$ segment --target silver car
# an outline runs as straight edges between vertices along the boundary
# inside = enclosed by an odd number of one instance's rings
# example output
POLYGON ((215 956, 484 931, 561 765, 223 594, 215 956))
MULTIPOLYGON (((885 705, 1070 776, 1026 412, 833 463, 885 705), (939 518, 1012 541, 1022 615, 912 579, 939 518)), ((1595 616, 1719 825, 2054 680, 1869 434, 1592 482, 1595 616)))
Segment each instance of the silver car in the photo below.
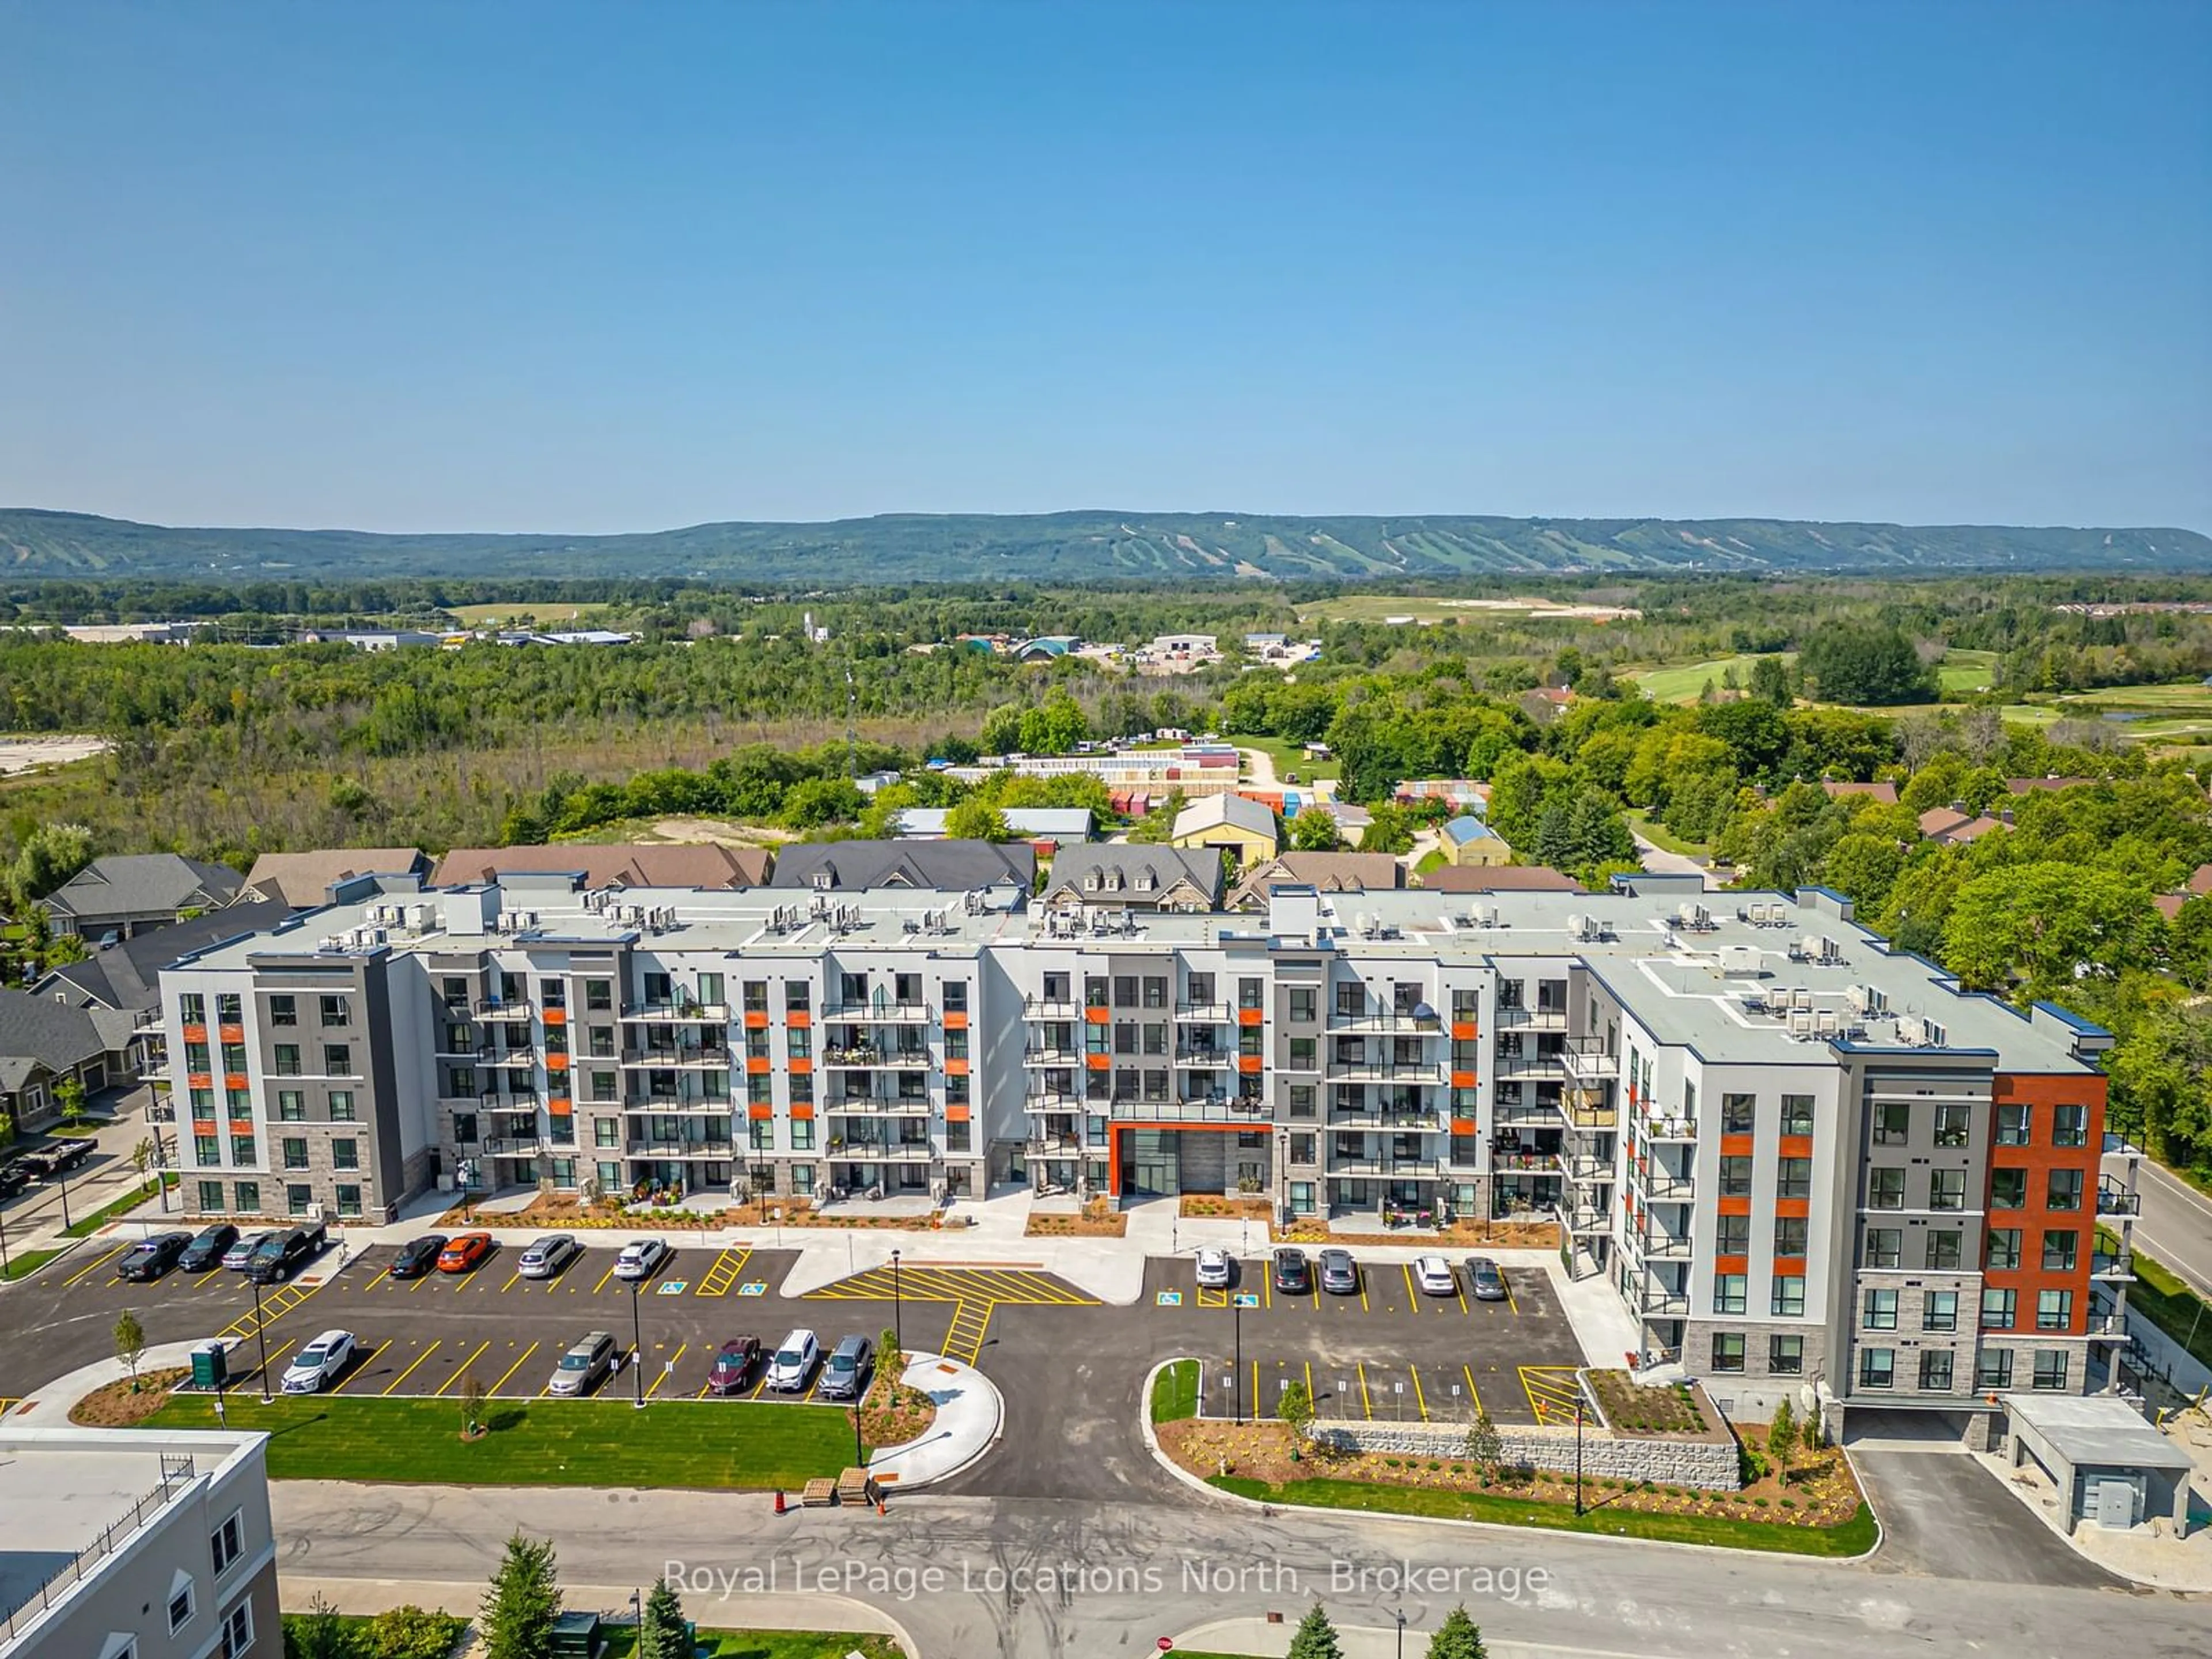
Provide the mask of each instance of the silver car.
POLYGON ((556 1233, 538 1238, 523 1251, 517 1268, 522 1277, 538 1279, 549 1279, 555 1277, 580 1253, 580 1248, 574 1236, 563 1233, 556 1233))
POLYGON ((556 1396, 580 1396, 589 1393, 611 1373, 617 1352, 615 1339, 609 1332, 593 1331, 580 1340, 562 1355, 548 1382, 547 1392, 556 1396))
POLYGON ((1332 1247, 1322 1249, 1317 1255, 1318 1279, 1321 1288, 1325 1293, 1339 1295, 1358 1294, 1359 1288, 1359 1278, 1356 1260, 1347 1249, 1332 1247))

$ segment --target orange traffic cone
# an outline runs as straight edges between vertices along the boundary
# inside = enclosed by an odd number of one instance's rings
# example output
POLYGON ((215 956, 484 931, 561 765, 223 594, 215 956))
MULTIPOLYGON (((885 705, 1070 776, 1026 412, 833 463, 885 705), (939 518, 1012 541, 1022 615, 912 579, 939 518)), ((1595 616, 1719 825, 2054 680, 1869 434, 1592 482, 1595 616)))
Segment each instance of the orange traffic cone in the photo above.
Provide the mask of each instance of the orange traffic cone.
POLYGON ((779 1488, 775 1491, 775 1504, 774 1513, 780 1516, 787 1514, 787 1504, 783 1491, 779 1488))

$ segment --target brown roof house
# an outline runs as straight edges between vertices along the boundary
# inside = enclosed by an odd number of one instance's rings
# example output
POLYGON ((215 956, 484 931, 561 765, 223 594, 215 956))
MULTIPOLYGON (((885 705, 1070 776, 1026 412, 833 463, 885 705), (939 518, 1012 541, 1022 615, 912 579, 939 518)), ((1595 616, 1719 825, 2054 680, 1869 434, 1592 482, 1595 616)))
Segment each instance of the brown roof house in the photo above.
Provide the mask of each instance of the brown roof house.
POLYGON ((427 878, 431 872, 431 860, 417 848, 338 848, 260 854, 246 876, 247 896, 283 902, 295 910, 314 908, 332 902, 331 888, 364 875, 396 876, 427 878))
POLYGON ((1586 890, 1578 881, 1556 869, 1542 866, 1446 866, 1430 871, 1419 878, 1419 885, 1425 890, 1450 893, 1539 892, 1581 893, 1586 890))
POLYGON ((1947 846, 1974 841, 1992 831, 2008 827, 2006 823, 1986 815, 1970 814, 1956 805, 1949 807, 1931 808, 1919 814, 1918 823, 1923 836, 1947 846))
POLYGON ((704 843, 598 844, 563 843, 450 850, 438 864, 432 885, 441 887, 491 884, 509 874, 580 874, 585 889, 658 887, 730 890, 766 885, 772 866, 766 849, 704 843))
POLYGON ((1899 796, 1896 783, 1890 781, 1822 781, 1821 788, 1832 799, 1850 796, 1867 796, 1886 805, 1897 805, 1899 796))
POLYGON ((1278 884, 1308 885, 1322 893, 1359 892, 1401 888, 1406 884, 1404 867, 1394 855, 1377 853, 1291 851, 1256 866, 1244 876, 1229 898, 1226 908, 1231 910, 1265 909, 1271 888, 1278 884))

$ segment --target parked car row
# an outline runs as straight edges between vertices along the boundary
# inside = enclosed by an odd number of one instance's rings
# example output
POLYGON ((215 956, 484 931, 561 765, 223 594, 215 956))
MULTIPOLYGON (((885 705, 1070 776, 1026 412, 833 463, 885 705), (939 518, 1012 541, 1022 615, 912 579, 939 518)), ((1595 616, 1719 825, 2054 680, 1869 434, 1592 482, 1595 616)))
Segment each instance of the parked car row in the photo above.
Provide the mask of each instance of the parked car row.
MULTIPOLYGON (((1318 1251, 1317 1267, 1300 1248, 1284 1246, 1273 1249, 1269 1259, 1269 1283, 1276 1295, 1310 1295, 1317 1283, 1321 1291, 1329 1295, 1356 1295, 1361 1289, 1360 1267, 1349 1250, 1332 1246, 1318 1251)), ((1427 1254, 1412 1262, 1412 1275, 1421 1293, 1439 1296, 1455 1295, 1460 1280, 1449 1261, 1441 1255, 1427 1254)), ((1224 1249, 1205 1246, 1195 1254, 1195 1278, 1200 1288, 1226 1289, 1235 1284, 1237 1270, 1237 1260, 1224 1249)), ((1478 1301, 1508 1300, 1507 1285, 1495 1260, 1477 1255, 1466 1260, 1465 1271, 1468 1291, 1478 1301)))
POLYGON ((266 1229, 243 1235, 229 1224, 212 1224, 196 1235, 180 1231, 151 1235, 131 1245, 115 1261, 116 1274, 128 1281, 144 1283, 158 1279, 173 1268, 202 1274, 220 1267, 243 1273, 251 1281, 265 1285, 283 1283, 322 1251, 327 1241, 325 1228, 318 1222, 287 1228, 266 1229))

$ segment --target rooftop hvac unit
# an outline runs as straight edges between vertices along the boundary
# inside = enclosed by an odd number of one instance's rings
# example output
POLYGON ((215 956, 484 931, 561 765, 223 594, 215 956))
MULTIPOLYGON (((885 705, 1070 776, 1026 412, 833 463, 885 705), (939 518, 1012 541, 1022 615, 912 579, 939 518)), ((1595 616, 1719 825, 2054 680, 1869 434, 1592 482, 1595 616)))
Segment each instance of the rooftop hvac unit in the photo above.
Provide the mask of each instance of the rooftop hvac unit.
POLYGON ((1591 918, 1585 914, 1569 914, 1566 919, 1566 927, 1570 938, 1578 941, 1587 941, 1594 937, 1595 932, 1591 918))
POLYGON ((1855 984, 1846 988, 1845 998, 1848 1006, 1856 1013, 1863 1017, 1879 1014, 1886 1009, 1887 1000, 1885 994, 1880 988, 1870 985, 1855 984))
POLYGON ((1814 1035, 1814 1016, 1808 1012, 1792 1012, 1789 1019, 1789 1030, 1791 1036, 1801 1040, 1808 1039, 1814 1035))
POLYGON ((1793 989, 1790 994, 1790 1005, 1793 1011, 1807 1012, 1812 1009, 1812 994, 1809 988, 1801 987, 1793 989))
POLYGON ((1821 1010, 1816 1015, 1816 1030, 1821 1036, 1832 1036, 1837 1035, 1839 1030, 1838 1014, 1834 1010, 1821 1010))
POLYGON ((1932 1020, 1924 1020, 1923 1024, 1928 1045, 1933 1047, 1941 1048, 1946 1046, 1948 1035, 1945 1026, 1932 1020))
POLYGON ((433 924, 433 908, 427 904, 416 904, 411 908, 411 926, 418 931, 427 931, 433 924))
POLYGON ((539 914, 535 909, 521 913, 521 927, 527 928, 536 928, 539 924, 539 914))
POLYGON ((1723 972, 1731 975, 1758 975, 1760 971, 1761 956, 1757 947, 1746 945, 1724 946, 1720 953, 1723 972))
POLYGON ((1899 1042, 1902 1046, 1915 1048, 1926 1046, 1929 1041, 1928 1026, 1918 1016, 1903 1015, 1897 1021, 1897 1035, 1899 1042))
POLYGON ((1494 927, 1497 924, 1498 913, 1495 906, 1486 903, 1479 903, 1471 907, 1469 913, 1469 921, 1472 926, 1481 928, 1494 927))

